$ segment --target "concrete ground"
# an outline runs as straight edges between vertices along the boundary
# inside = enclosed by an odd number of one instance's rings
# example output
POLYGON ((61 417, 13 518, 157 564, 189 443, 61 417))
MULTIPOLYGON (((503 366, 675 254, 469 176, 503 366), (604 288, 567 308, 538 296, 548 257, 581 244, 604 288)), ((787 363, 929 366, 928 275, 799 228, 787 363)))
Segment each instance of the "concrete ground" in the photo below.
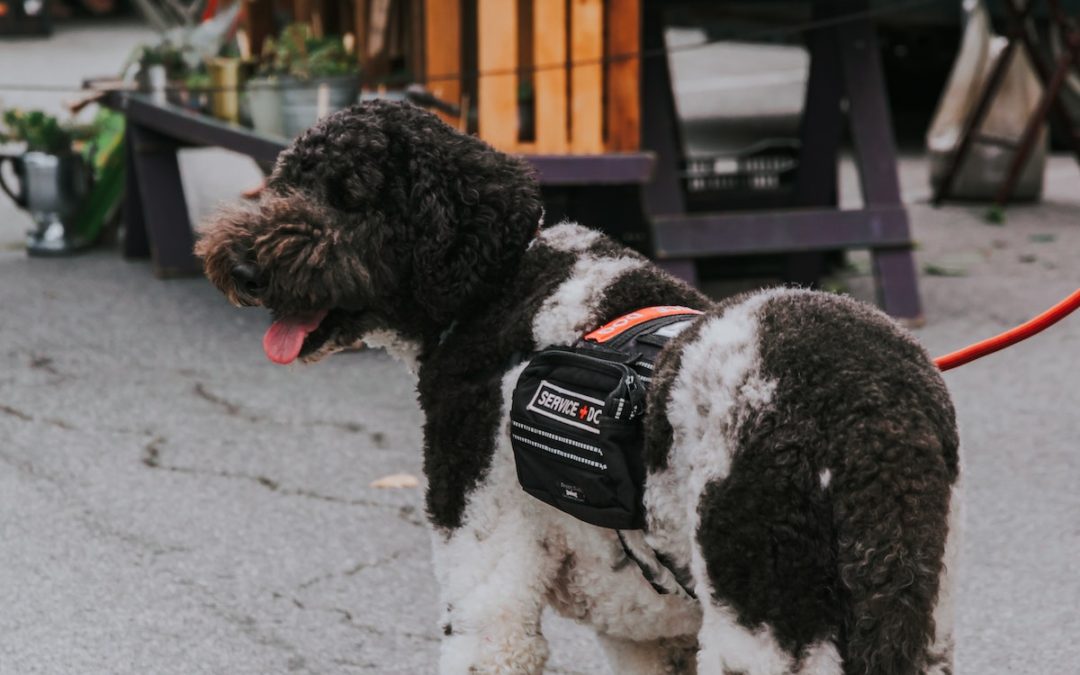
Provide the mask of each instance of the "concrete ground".
MULTIPOLYGON (((438 643, 436 594, 422 514, 422 489, 381 490, 368 487, 374 479, 396 472, 420 473, 420 418, 409 376, 380 353, 343 354, 316 366, 280 368, 267 363, 258 342, 268 322, 262 311, 232 309, 203 279, 157 281, 144 262, 126 262, 107 249, 64 260, 30 260, 18 247, 28 219, 4 200, 0 210, 0 674, 433 673, 438 643)), ((1080 316, 1020 346, 945 375, 958 409, 963 443, 967 522, 958 599, 960 675, 1072 673, 1080 661, 1080 422, 1076 364, 1080 361, 1080 316)), ((987 225, 981 207, 928 207, 924 160, 913 156, 900 164, 921 266, 927 324, 916 333, 932 354, 943 353, 1023 321, 1080 286, 1080 173, 1070 159, 1055 158, 1048 167, 1046 197, 1040 205, 1011 208, 1004 226, 987 225)), ((247 162, 217 152, 184 160, 194 211, 203 212, 219 197, 232 197, 256 175, 247 162)), ((543 628, 554 646, 550 673, 606 673, 588 631, 549 616, 543 628)), ((25 77, 76 82, 89 69, 69 59, 63 67, 19 56, 25 77)), ((93 44, 122 56, 146 31, 128 25, 93 44)), ((855 269, 842 280, 859 297, 871 297, 864 258, 855 257, 855 269)), ((854 174, 844 167, 845 200, 857 193, 854 174)), ((0 66, 13 63, 12 43, 0 42, 0 66)), ((17 54, 39 49, 38 43, 22 43, 17 54)))

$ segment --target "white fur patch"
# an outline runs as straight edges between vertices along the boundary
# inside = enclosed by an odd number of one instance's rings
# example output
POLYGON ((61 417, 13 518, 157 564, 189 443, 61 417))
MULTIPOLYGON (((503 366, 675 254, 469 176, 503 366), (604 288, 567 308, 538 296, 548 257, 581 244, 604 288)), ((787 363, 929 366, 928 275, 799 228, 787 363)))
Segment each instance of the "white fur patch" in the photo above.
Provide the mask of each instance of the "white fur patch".
MULTIPOLYGON (((737 622, 734 612, 727 607, 711 604, 705 611, 704 620, 699 640, 701 647, 698 657, 698 675, 724 675, 731 672, 739 672, 748 675, 787 675, 793 672, 794 663, 792 657, 782 649, 770 628, 765 627, 752 631, 742 626, 737 622)), ((708 590, 700 583, 699 596, 708 590)))
POLYGON ((819 481, 822 489, 827 489, 831 481, 832 475, 830 469, 826 468, 819 473, 819 481))
POLYGON ((564 221, 554 226, 542 230, 538 237, 540 241, 557 250, 569 252, 585 251, 599 240, 602 236, 599 231, 593 230, 569 221, 564 221))
POLYGON ((385 329, 370 332, 363 337, 362 342, 370 347, 383 349, 394 358, 404 364, 412 374, 416 374, 418 367, 418 359, 420 348, 419 343, 406 339, 396 331, 385 329))
POLYGON ((843 675, 842 660, 834 643, 830 640, 824 640, 810 646, 800 665, 798 675, 843 675))
MULTIPOLYGON (((748 413, 769 403, 776 386, 775 382, 763 379, 760 373, 757 312, 766 301, 786 291, 763 292, 729 309, 720 317, 706 317, 697 337, 684 347, 679 372, 672 387, 667 413, 673 432, 671 463, 686 468, 688 481, 686 494, 700 495, 707 483, 727 475, 733 450, 732 435, 748 413)), ((688 499, 690 533, 697 530, 697 502, 688 499)))
POLYGON ((582 256, 575 263, 570 276, 551 296, 546 299, 535 317, 533 325, 533 336, 538 348, 554 345, 568 345, 577 340, 599 318, 594 316, 597 304, 608 286, 622 274, 641 267, 647 264, 645 260, 637 258, 599 258, 592 256, 582 256))

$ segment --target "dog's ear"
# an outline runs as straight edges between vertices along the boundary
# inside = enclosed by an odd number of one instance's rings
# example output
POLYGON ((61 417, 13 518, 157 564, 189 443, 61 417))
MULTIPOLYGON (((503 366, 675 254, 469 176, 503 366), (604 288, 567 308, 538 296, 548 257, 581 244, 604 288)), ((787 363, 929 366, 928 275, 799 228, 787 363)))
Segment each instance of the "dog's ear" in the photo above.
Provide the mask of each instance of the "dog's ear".
POLYGON ((414 302, 438 325, 444 325, 483 301, 508 283, 539 223, 542 209, 538 185, 532 171, 524 161, 497 151, 475 137, 460 134, 431 115, 424 114, 426 119, 411 130, 413 146, 409 162, 410 186, 407 214, 414 236, 412 258, 414 302))

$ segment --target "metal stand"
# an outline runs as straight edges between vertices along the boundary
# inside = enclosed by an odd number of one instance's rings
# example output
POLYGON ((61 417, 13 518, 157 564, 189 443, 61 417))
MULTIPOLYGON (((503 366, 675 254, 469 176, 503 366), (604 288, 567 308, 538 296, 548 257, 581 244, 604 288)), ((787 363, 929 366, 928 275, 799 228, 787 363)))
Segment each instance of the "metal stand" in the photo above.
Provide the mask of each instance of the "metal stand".
POLYGON ((1077 125, 1058 96, 1069 72, 1080 66, 1080 30, 1064 11, 1059 0, 1047 0, 1051 25, 1049 30, 1058 30, 1066 49, 1051 69, 1037 47, 1038 41, 1030 16, 1036 1, 1006 0, 1004 4, 1009 13, 1010 26, 1006 45, 994 66, 980 95, 965 124, 956 148, 949 160, 943 177, 931 200, 937 206, 949 197, 954 182, 974 143, 989 143, 1005 147, 1015 151, 1006 176, 995 197, 995 204, 1005 206, 1014 194, 1017 183, 1033 149, 1040 130, 1049 118, 1058 126, 1080 162, 1080 139, 1076 132, 1077 125), (1043 94, 1018 141, 989 137, 978 132, 1003 81, 1018 44, 1022 45, 1043 86, 1043 94))

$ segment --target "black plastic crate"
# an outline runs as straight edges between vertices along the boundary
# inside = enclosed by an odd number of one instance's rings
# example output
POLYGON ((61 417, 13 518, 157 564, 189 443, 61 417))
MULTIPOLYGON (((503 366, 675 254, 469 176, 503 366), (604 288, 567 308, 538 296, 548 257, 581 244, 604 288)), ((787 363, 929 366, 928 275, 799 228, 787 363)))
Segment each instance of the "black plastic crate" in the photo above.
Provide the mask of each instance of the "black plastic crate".
POLYGON ((690 210, 729 210, 784 206, 792 196, 798 164, 800 145, 795 139, 772 139, 758 142, 738 152, 724 155, 702 156, 686 159, 681 178, 690 210))

